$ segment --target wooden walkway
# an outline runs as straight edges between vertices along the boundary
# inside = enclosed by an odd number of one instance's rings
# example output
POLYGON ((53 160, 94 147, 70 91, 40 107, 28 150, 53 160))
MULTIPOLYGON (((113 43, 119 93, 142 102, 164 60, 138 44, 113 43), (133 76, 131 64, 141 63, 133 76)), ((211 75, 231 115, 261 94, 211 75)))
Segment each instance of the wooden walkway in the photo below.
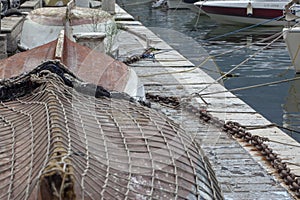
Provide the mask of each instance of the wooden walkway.
MULTIPOLYGON (((213 124, 203 122, 193 115, 189 113, 184 109, 174 109, 153 103, 154 108, 159 109, 171 118, 182 125, 188 133, 192 134, 199 143, 212 164, 214 168, 221 186, 225 199, 270 199, 274 200, 297 199, 294 194, 279 176, 277 172, 261 154, 251 145, 242 141, 233 138, 213 124)), ((123 59, 131 54, 135 54, 142 53, 148 45, 161 50, 156 52, 155 59, 144 59, 131 65, 138 75, 144 84, 146 92, 166 96, 190 96, 194 93, 206 88, 201 94, 219 91, 227 91, 224 87, 200 69, 147 28, 143 26, 140 22, 136 21, 127 13, 119 7, 117 7, 116 21, 128 30, 120 33, 118 38, 120 58, 123 59)), ((205 109, 209 113, 220 120, 237 122, 246 127, 247 131, 253 134, 269 138, 272 141, 265 143, 274 150, 284 162, 288 162, 288 166, 295 175, 300 175, 300 167, 296 165, 300 162, 300 147, 299 143, 277 128, 270 122, 233 94, 229 92, 207 95, 202 98, 193 98, 192 100, 197 107, 205 109)), ((186 38, 180 38, 178 34, 177 42, 184 46, 189 45, 186 41, 186 38)), ((213 63, 207 62, 204 67, 211 68, 213 63)))

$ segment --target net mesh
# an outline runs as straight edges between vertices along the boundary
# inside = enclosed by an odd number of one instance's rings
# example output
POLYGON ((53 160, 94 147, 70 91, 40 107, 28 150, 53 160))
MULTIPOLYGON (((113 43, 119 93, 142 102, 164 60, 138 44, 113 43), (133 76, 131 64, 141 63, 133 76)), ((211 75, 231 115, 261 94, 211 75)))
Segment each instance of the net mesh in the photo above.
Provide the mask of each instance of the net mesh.
POLYGON ((69 75, 37 70, 33 72, 10 80, 2 81, 0 87, 1 96, 0 109, 0 199, 126 199, 223 199, 216 179, 209 163, 203 155, 201 150, 188 134, 172 121, 155 111, 122 98, 111 98, 103 96, 98 98, 78 92, 74 84, 66 84, 65 78, 69 75))

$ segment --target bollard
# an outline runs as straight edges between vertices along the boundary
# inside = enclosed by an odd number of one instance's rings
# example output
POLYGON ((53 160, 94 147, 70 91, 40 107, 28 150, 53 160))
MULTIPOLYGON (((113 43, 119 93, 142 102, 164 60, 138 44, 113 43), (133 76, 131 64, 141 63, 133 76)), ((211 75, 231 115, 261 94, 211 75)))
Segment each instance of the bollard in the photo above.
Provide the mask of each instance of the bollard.
POLYGON ((90 32, 88 33, 78 33, 73 35, 73 36, 78 44, 89 47, 91 49, 93 49, 99 51, 103 53, 105 53, 105 47, 104 40, 106 36, 106 34, 105 33, 95 32, 90 32))
POLYGON ((115 0, 102 0, 102 10, 103 10, 113 15, 114 13, 115 15, 115 0))

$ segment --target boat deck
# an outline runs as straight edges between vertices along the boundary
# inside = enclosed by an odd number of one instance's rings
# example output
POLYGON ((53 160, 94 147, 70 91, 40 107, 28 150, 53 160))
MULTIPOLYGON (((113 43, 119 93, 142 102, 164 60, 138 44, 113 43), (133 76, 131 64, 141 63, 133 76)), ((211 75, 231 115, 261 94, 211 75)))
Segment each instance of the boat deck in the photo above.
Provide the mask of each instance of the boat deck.
MULTIPOLYGON (((294 192, 292 192, 276 170, 262 153, 253 146, 241 139, 237 139, 224 131, 213 122, 205 122, 189 112, 183 106, 175 108, 170 106, 152 102, 153 107, 160 110, 174 120, 182 125, 199 143, 212 164, 219 180, 225 199, 297 199, 294 192)), ((154 30, 156 34, 137 21, 117 19, 118 23, 127 28, 127 32, 122 33, 123 37, 118 39, 120 48, 120 56, 124 55, 128 48, 142 51, 148 45, 161 50, 156 52, 155 59, 143 59, 130 65, 136 72, 144 84, 146 92, 152 95, 157 95, 167 97, 189 97, 194 93, 206 88, 201 94, 219 91, 227 91, 221 84, 216 83, 214 79, 202 70, 197 67, 185 57, 195 58, 194 52, 198 50, 200 60, 194 59, 194 61, 197 65, 207 58, 204 50, 193 46, 193 52, 185 51, 185 56, 182 55, 170 45, 172 45, 180 50, 188 48, 192 43, 187 41, 190 39, 178 34, 172 42, 172 32, 169 32, 168 38, 169 38, 168 44, 160 38, 167 34, 154 30), (140 36, 140 40, 136 41, 136 36, 140 36)), ((206 95, 201 98, 192 97, 192 102, 196 108, 200 108, 220 122, 234 121, 245 127, 246 131, 256 136, 267 137, 270 141, 265 143, 276 153, 294 174, 299 175, 300 171, 299 161, 300 146, 297 142, 266 119, 259 113, 233 94, 229 92, 206 95)), ((214 63, 210 60, 203 67, 215 69, 214 63)), ((125 11, 117 7, 117 17, 122 15, 125 11)), ((126 15, 128 19, 128 13, 126 15)))

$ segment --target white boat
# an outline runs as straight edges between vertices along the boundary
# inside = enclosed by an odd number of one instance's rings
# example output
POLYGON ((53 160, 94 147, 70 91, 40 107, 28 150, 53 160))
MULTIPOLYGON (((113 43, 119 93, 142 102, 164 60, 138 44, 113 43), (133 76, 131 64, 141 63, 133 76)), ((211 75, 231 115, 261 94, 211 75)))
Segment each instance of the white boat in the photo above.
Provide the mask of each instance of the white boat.
POLYGON ((296 25, 288 27, 283 28, 283 37, 287 47, 291 60, 291 62, 295 69, 295 71, 298 75, 300 72, 300 26, 299 24, 300 12, 296 12, 300 10, 300 6, 295 4, 295 5, 288 8, 294 10, 294 13, 293 11, 289 12, 287 10, 286 16, 286 20, 291 21, 293 20, 297 22, 296 25))
POLYGON ((283 28, 283 37, 287 47, 291 60, 293 66, 294 66, 296 73, 300 74, 300 26, 295 26, 293 27, 288 28, 283 28))
POLYGON ((224 0, 214 1, 207 0, 209 1, 200 1, 195 3, 195 5, 211 18, 219 23, 226 24, 256 24, 270 26, 284 26, 287 22, 284 20, 283 13, 285 6, 290 0, 276 0, 278 1, 270 0, 224 0))

